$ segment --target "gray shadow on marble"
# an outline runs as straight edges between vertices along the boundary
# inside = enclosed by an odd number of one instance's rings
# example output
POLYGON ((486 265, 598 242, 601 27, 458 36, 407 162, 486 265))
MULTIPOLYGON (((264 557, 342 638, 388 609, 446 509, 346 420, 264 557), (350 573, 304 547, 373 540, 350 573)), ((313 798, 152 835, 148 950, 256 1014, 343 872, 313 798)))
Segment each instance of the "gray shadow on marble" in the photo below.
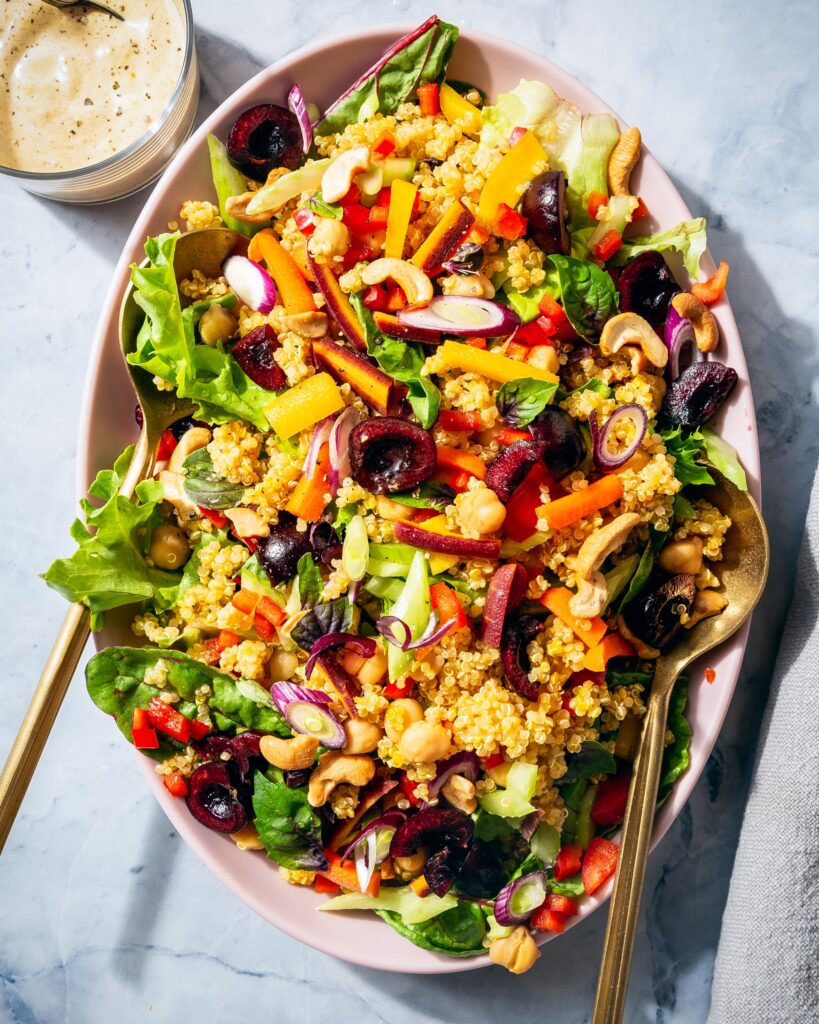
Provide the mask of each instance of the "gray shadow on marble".
POLYGON ((153 935, 161 916, 164 899, 173 881, 181 840, 158 804, 153 803, 139 851, 135 851, 133 863, 129 867, 127 877, 130 883, 127 906, 121 916, 121 927, 115 947, 111 951, 112 972, 134 991, 139 990, 151 956, 153 935))

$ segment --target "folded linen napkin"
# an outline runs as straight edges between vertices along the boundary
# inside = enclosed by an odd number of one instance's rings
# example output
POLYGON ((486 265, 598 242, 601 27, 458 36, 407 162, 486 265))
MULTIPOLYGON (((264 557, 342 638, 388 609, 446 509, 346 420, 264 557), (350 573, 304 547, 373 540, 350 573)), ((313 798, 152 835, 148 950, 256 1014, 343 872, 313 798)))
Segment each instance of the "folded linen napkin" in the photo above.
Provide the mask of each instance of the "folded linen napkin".
POLYGON ((798 566, 793 601, 781 645, 759 741, 759 747, 730 886, 716 962, 709 1024, 806 1024, 819 1021, 819 744, 816 732, 819 675, 819 475, 814 485, 798 566))

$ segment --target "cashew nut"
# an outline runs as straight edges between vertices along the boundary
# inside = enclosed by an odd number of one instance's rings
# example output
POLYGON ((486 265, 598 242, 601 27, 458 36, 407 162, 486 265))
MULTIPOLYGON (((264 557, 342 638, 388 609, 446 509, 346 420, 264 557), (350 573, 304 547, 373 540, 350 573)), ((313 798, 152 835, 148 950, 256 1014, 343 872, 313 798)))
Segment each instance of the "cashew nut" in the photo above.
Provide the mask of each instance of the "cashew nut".
POLYGON ((239 850, 260 850, 264 848, 255 826, 253 822, 249 822, 236 832, 230 834, 230 838, 234 841, 239 850))
POLYGON ((637 314, 630 312, 615 315, 605 324, 600 339, 600 351, 605 355, 613 355, 627 345, 638 345, 651 363, 658 368, 664 368, 668 359, 668 351, 665 345, 648 322, 637 314))
POLYGON ((410 262, 392 257, 383 257, 369 264, 361 271, 361 279, 364 285, 379 284, 390 277, 404 290, 409 306, 427 306, 433 298, 433 286, 426 274, 410 262))
POLYGON ((697 592, 689 619, 685 624, 685 628, 690 629, 704 619, 720 613, 729 603, 724 594, 712 589, 704 589, 697 592))
POLYGON ((237 507, 225 510, 224 515, 232 522, 236 535, 241 538, 268 536, 270 531, 269 524, 264 521, 259 514, 252 509, 245 507, 237 507))
POLYGON ((328 331, 329 321, 326 313, 319 311, 310 311, 301 313, 291 314, 285 318, 287 328, 301 337, 311 339, 325 336, 328 331))
POLYGON ((624 617, 622 613, 617 616, 616 623, 617 628, 620 634, 632 644, 639 658, 646 660, 654 660, 659 658, 660 652, 658 649, 651 647, 634 634, 628 627, 625 621, 624 617))
POLYGON ((486 486, 476 488, 465 493, 456 504, 458 519, 464 531, 481 535, 494 533, 500 528, 506 518, 506 508, 494 492, 486 486))
POLYGON ((608 181, 610 193, 614 195, 629 195, 629 181, 631 173, 640 155, 641 147, 641 133, 637 127, 631 127, 622 133, 609 158, 608 165, 608 181))
POLYGON ((346 225, 342 221, 332 218, 322 217, 319 218, 314 231, 307 243, 308 250, 313 256, 322 258, 326 262, 343 257, 350 246, 350 234, 346 225))
POLYGON ((550 345, 537 345, 531 349, 526 359, 527 364, 536 368, 555 374, 559 373, 560 367, 560 362, 556 349, 550 345))
POLYGON ((403 731, 398 744, 402 756, 408 761, 415 763, 423 763, 436 762, 446 757, 450 750, 450 736, 446 729, 440 724, 424 721, 414 722, 403 731))
POLYGON ((268 208, 254 214, 247 212, 248 205, 256 195, 256 191, 249 191, 242 194, 228 197, 225 202, 225 211, 226 215, 238 221, 246 223, 266 223, 270 221, 271 212, 268 208))
POLYGON ((350 755, 370 753, 376 749, 383 733, 379 726, 361 719, 349 719, 344 724, 346 739, 342 752, 350 755))
POLYGON ((534 938, 525 926, 521 925, 515 927, 508 936, 492 940, 489 947, 489 955, 492 962, 502 966, 514 974, 521 974, 531 968, 539 957, 540 952, 534 938))
POLYGON ((200 514, 197 505, 190 501, 184 489, 183 476, 179 473, 164 470, 159 473, 157 478, 163 487, 163 499, 173 505, 176 511, 177 518, 182 526, 196 519, 200 514))
POLYGON ((370 153, 368 147, 357 147, 346 151, 336 157, 324 172, 321 181, 321 192, 323 200, 328 203, 334 203, 343 198, 350 189, 356 174, 367 170, 370 166, 370 153))
POLYGON ((192 453, 208 445, 211 439, 211 431, 204 427, 191 427, 182 436, 170 457, 167 468, 171 473, 184 473, 184 462, 192 453))
POLYGON ((442 794, 449 803, 456 808, 468 814, 472 814, 477 809, 476 790, 474 783, 462 776, 456 774, 451 776, 444 784, 441 790, 442 794))
POLYGON ((715 349, 719 341, 719 329, 716 319, 710 309, 695 296, 689 292, 681 292, 674 296, 671 301, 674 308, 679 315, 690 320, 694 332, 695 340, 700 351, 709 352, 715 349))
POLYGON ((686 573, 696 576, 702 567, 703 557, 703 539, 697 535, 686 539, 669 543, 661 550, 658 559, 659 566, 671 575, 686 573))
POLYGON ((495 295, 495 289, 488 277, 480 272, 473 274, 452 274, 441 280, 443 294, 492 299, 495 295))
POLYGON ((598 570, 605 560, 622 546, 629 534, 640 523, 640 516, 636 513, 623 513, 605 526, 597 530, 586 539, 578 552, 575 569, 578 589, 569 602, 569 607, 572 614, 579 618, 592 618, 598 615, 604 610, 607 598, 607 588, 605 578, 598 570))
POLYGON ((283 770, 300 770, 308 768, 313 764, 319 743, 316 737, 297 734, 287 740, 271 734, 263 736, 260 741, 260 751, 263 757, 271 764, 283 770))
POLYGON ((649 362, 642 348, 635 345, 621 345, 620 354, 628 359, 632 375, 635 376, 639 373, 647 369, 649 362))
POLYGON ((312 807, 324 806, 334 789, 344 782, 357 787, 365 785, 370 782, 375 773, 375 762, 366 755, 349 755, 334 751, 328 751, 320 757, 318 765, 311 774, 308 786, 308 802, 312 807))

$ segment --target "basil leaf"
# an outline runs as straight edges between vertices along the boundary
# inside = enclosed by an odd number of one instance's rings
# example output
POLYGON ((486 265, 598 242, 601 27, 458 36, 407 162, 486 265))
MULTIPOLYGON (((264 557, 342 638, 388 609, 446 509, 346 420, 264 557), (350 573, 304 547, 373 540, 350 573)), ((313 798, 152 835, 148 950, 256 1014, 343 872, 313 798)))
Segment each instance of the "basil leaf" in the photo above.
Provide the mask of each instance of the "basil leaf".
POLYGON ((496 404, 501 415, 512 427, 520 429, 531 423, 553 399, 557 391, 558 383, 528 378, 522 378, 504 383, 496 394, 496 404))
POLYGON ((311 807, 304 791, 287 787, 284 783, 270 781, 262 772, 257 772, 254 777, 253 798, 254 825, 269 856, 281 866, 293 870, 321 871, 327 868, 328 863, 322 847, 320 819, 311 807))
POLYGON ((322 198, 317 195, 312 195, 307 202, 307 208, 323 217, 341 220, 343 216, 343 207, 339 204, 334 204, 326 203, 322 198))
POLYGON ((382 370, 397 379, 406 382, 418 378, 426 358, 420 345, 410 343, 382 335, 377 329, 371 311, 364 305, 361 292, 350 294, 349 299, 364 330, 367 353, 374 357, 382 370))
POLYGON ((567 782, 581 778, 588 779, 600 775, 616 773, 616 763, 613 755, 608 749, 598 742, 593 740, 584 740, 579 752, 568 757, 567 764, 567 771, 561 778, 561 782, 567 782))
POLYGON ((348 125, 363 120, 378 112, 387 115, 394 114, 400 105, 411 97, 419 83, 442 80, 458 36, 458 28, 433 16, 414 30, 394 43, 367 72, 363 75, 327 109, 324 116, 314 128, 314 135, 322 136, 340 132, 348 125))
POLYGON ((305 553, 299 560, 297 568, 299 591, 302 607, 308 608, 316 605, 320 599, 323 588, 323 581, 319 569, 310 553, 305 553))
POLYGON ((412 507, 421 508, 435 508, 442 509, 453 502, 455 495, 454 491, 445 484, 433 482, 424 482, 411 492, 395 493, 390 495, 390 500, 412 507))
POLYGON ((582 876, 579 874, 571 878, 558 881, 554 879, 550 879, 547 884, 550 892, 555 894, 572 897, 580 897, 585 895, 585 889, 582 880, 582 876))
POLYGON ((559 299, 572 326, 579 335, 589 341, 596 342, 607 320, 618 312, 619 297, 613 281, 609 274, 593 263, 556 254, 548 257, 556 270, 560 289, 559 299))
POLYGON ((342 632, 349 632, 353 625, 356 611, 345 596, 332 601, 316 605, 301 617, 291 631, 291 636, 294 642, 308 653, 318 638, 329 633, 342 632))
POLYGON ((418 377, 407 381, 408 391, 408 399, 411 406, 422 427, 429 429, 437 420, 441 397, 438 389, 427 377, 418 377))
POLYGON ((221 510, 235 507, 243 498, 245 491, 244 486, 229 482, 215 471, 211 457, 206 446, 188 456, 183 465, 186 471, 183 481, 184 490, 188 498, 196 504, 209 509, 221 510))
POLYGON ((347 527, 352 519, 359 513, 359 503, 353 502, 336 509, 332 521, 332 525, 340 537, 343 537, 347 527))

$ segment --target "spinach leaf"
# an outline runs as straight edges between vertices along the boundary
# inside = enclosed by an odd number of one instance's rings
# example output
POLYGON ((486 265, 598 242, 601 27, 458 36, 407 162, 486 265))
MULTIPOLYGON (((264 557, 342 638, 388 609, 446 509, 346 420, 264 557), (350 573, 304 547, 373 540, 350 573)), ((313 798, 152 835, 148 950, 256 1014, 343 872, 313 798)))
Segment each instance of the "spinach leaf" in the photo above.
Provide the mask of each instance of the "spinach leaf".
MULTIPOLYGON (((112 647, 99 652, 90 660, 86 669, 86 683, 90 697, 102 711, 115 717, 118 728, 130 742, 133 709, 147 707, 152 698, 161 694, 163 690, 145 681, 146 673, 161 661, 168 667, 164 691, 176 693, 183 699, 174 706, 185 717, 194 717, 196 710, 196 690, 206 684, 212 689, 207 705, 227 726, 251 728, 289 738, 291 730, 277 710, 259 704, 240 693, 236 680, 178 651, 147 647, 138 648, 112 647)), ((167 746, 162 746, 159 751, 150 753, 162 758, 167 756, 167 746)))
POLYGON ((681 427, 677 427, 659 432, 669 454, 675 458, 674 474, 683 486, 709 484, 713 483, 714 479, 706 467, 700 463, 705 459, 703 434, 697 429, 684 433, 681 427))
POLYGON ((333 204, 327 203, 317 195, 312 195, 307 202, 307 208, 323 217, 341 220, 343 216, 343 207, 339 204, 333 204))
POLYGON ((133 447, 128 447, 117 460, 113 469, 100 471, 89 489, 89 495, 104 502, 98 507, 85 498, 80 502, 85 522, 76 519, 69 532, 79 546, 72 556, 54 561, 42 577, 48 585, 72 602, 83 602, 92 612, 92 629, 102 629, 105 611, 156 597, 159 604, 167 608, 160 595, 174 593, 181 580, 180 574, 167 572, 148 565, 146 555, 153 529, 161 520, 159 509, 163 494, 162 484, 155 480, 144 480, 136 486, 134 500, 118 494, 133 453, 133 447))
POLYGON ((580 778, 586 779, 605 774, 614 774, 616 770, 616 763, 613 755, 608 749, 598 742, 593 740, 585 740, 576 754, 570 755, 567 761, 567 772, 561 777, 561 782, 573 781, 580 778))
POLYGON ((689 501, 681 493, 677 493, 674 498, 673 513, 674 520, 678 522, 682 522, 687 519, 696 517, 696 511, 689 501))
POLYGON ((411 492, 396 493, 389 496, 391 500, 411 507, 424 508, 434 508, 443 509, 454 500, 454 491, 446 485, 434 482, 428 482, 420 485, 411 492))
POLYGON ((247 185, 243 176, 228 160, 226 148, 216 136, 209 134, 207 139, 213 183, 217 194, 220 215, 224 225, 248 237, 252 237, 255 233, 265 227, 267 223, 250 223, 233 219, 225 211, 226 199, 247 192, 247 185))
POLYGON ((367 71, 329 107, 314 129, 316 136, 323 136, 342 131, 347 125, 364 120, 377 112, 387 115, 394 114, 402 103, 409 99, 418 85, 424 82, 442 81, 458 35, 458 28, 433 16, 404 37, 392 44, 373 66, 367 71))
POLYGON ((576 898, 585 895, 585 889, 583 885, 581 874, 579 874, 571 878, 558 881, 552 878, 547 883, 548 890, 553 893, 576 898))
POLYGON ((521 378, 503 383, 496 396, 496 404, 501 415, 513 428, 520 429, 531 423, 553 399, 558 387, 557 383, 529 378, 521 378))
POLYGON ((184 479, 184 489, 187 496, 194 503, 209 509, 221 510, 232 508, 240 502, 246 490, 242 485, 231 483, 215 471, 211 456, 206 446, 193 452, 184 462, 186 473, 184 479))
POLYGON ((654 564, 654 550, 650 541, 646 546, 641 555, 639 562, 619 605, 619 610, 632 601, 642 592, 649 580, 654 564))
POLYGON ((606 681, 607 687, 611 690, 617 687, 638 685, 647 690, 650 688, 653 680, 653 672, 626 671, 608 666, 606 672, 606 681))
POLYGON ((308 653, 318 638, 329 633, 348 632, 353 625, 356 610, 346 597, 341 597, 329 602, 317 604, 302 616, 291 631, 291 637, 296 644, 308 653))
POLYGON ((517 829, 508 823, 506 819, 480 808, 475 818, 475 827, 474 834, 475 838, 488 843, 498 839, 504 839, 517 834, 517 829))
POLYGON ((257 772, 254 778, 253 799, 254 824, 269 856, 281 866, 293 870, 322 871, 329 866, 321 844, 321 824, 317 814, 312 809, 303 790, 289 788, 284 783, 270 781, 262 772, 257 772))
POLYGON ((459 901, 457 906, 430 920, 413 925, 406 925, 398 915, 389 911, 379 910, 375 912, 400 934, 421 948, 452 956, 471 956, 485 952, 483 941, 486 931, 486 919, 478 906, 471 902, 459 901))
POLYGON ((687 768, 690 762, 690 744, 692 733, 691 727, 685 716, 685 710, 688 698, 689 680, 688 676, 680 676, 674 688, 669 709, 668 728, 674 735, 674 741, 664 749, 663 766, 658 791, 658 806, 668 798, 677 779, 687 768))
POLYGON ((440 404, 440 393, 437 387, 426 377, 416 377, 407 381, 409 402, 422 427, 429 430, 436 421, 440 404))
POLYGON ((593 263, 553 253, 549 258, 556 270, 560 288, 560 299, 571 325, 580 336, 590 341, 597 340, 607 320, 617 313, 619 297, 612 279, 609 274, 593 263))
POLYGON ((302 607, 308 608, 317 604, 320 599, 323 588, 323 581, 320 571, 309 551, 300 557, 297 567, 297 572, 300 598, 302 607))

